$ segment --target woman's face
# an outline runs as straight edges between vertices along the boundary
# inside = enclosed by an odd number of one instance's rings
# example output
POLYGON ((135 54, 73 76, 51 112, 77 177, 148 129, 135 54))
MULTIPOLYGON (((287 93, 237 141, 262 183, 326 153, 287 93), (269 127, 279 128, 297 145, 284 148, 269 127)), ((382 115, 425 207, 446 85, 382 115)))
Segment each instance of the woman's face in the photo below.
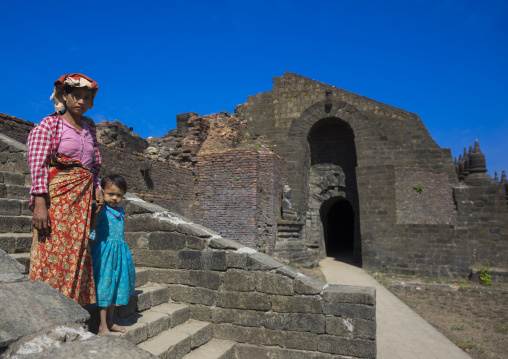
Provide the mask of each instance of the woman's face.
POLYGON ((84 87, 78 87, 73 90, 72 93, 68 94, 64 93, 63 97, 65 101, 67 109, 69 112, 75 115, 83 115, 87 110, 91 108, 93 99, 92 94, 92 90, 84 87))

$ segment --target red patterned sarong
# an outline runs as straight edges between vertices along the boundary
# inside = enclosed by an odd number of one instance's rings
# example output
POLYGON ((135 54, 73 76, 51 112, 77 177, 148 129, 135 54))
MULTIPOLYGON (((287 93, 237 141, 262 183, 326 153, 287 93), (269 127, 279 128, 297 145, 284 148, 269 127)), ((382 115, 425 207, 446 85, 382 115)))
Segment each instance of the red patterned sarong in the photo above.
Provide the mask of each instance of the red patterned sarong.
POLYGON ((30 279, 45 282, 65 295, 73 299, 80 305, 96 303, 95 287, 90 250, 88 241, 90 226, 93 187, 92 174, 78 161, 57 153, 56 158, 60 165, 56 166, 52 163, 49 176, 49 190, 50 202, 49 215, 51 222, 51 234, 46 237, 34 230, 31 252, 30 265, 30 279))

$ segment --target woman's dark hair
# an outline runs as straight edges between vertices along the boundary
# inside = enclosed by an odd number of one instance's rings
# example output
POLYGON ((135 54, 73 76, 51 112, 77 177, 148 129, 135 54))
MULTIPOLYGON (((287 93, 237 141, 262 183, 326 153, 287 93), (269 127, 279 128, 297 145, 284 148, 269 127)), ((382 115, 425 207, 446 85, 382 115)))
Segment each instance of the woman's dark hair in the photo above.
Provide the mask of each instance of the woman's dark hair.
POLYGON ((124 193, 124 195, 127 191, 127 183, 125 179, 121 176, 116 174, 109 174, 102 178, 101 182, 101 186, 104 190, 105 189, 107 185, 114 185, 121 189, 124 193))

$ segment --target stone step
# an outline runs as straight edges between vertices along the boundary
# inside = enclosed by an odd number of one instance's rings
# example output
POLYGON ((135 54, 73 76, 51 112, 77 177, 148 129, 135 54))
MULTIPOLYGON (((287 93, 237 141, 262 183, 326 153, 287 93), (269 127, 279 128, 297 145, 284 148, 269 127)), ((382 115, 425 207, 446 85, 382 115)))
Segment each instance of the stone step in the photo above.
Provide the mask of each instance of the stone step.
POLYGON ((32 239, 32 233, 0 233, 0 248, 4 251, 9 254, 18 253, 26 253, 30 252, 32 239))
POLYGON ((225 340, 215 339, 211 339, 209 342, 185 355, 182 359, 236 359, 236 355, 235 350, 236 343, 231 341, 225 340))
POLYGON ((0 215, 0 233, 30 233, 32 229, 32 216, 10 216, 0 215))
POLYGON ((174 303, 166 303, 154 307, 140 313, 135 313, 125 318, 117 320, 116 323, 126 328, 126 333, 112 333, 115 335, 125 339, 134 344, 139 344, 149 339, 157 336, 167 330, 173 328, 186 322, 189 318, 189 308, 187 305, 174 303))
POLYGON ((31 180, 29 175, 22 174, 18 173, 14 173, 2 171, 0 171, 0 183, 2 183, 12 185, 19 185, 30 186, 31 184, 31 180))
POLYGON ((17 216, 22 215, 31 216, 32 214, 28 207, 28 203, 29 203, 28 199, 21 200, 19 199, 14 199, 0 198, 0 215, 17 216))
MULTIPOLYGON (((163 286, 161 287, 150 287, 136 287, 134 294, 130 296, 129 304, 116 307, 114 315, 115 320, 127 318, 136 313, 142 312, 158 305, 168 303, 169 299, 169 288, 163 286)), ((87 323, 91 331, 97 330, 99 323, 99 316, 98 307, 95 305, 88 305, 84 307, 90 314, 90 318, 87 323)))
POLYGON ((179 359, 183 357, 194 349, 203 345, 212 339, 212 324, 193 320, 190 320, 185 323, 174 328, 167 330, 155 337, 137 345, 141 348, 161 358, 166 358, 179 359))
POLYGON ((25 200, 29 198, 30 188, 30 186, 21 185, 7 184, 0 183, 0 198, 16 199, 25 200))
POLYGON ((25 272, 24 270, 23 274, 28 274, 29 270, 30 262, 30 253, 12 253, 14 254, 9 254, 9 255, 20 263, 25 267, 25 272))

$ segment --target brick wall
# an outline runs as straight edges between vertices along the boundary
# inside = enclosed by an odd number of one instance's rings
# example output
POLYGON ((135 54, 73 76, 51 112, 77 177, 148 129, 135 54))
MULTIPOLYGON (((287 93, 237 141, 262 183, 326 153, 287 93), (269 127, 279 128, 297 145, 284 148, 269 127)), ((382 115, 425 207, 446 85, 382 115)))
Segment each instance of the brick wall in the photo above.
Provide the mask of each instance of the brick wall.
POLYGON ((194 200, 194 178, 191 170, 162 161, 154 160, 148 157, 138 153, 130 153, 122 149, 104 145, 100 145, 100 150, 103 157, 103 162, 100 174, 101 177, 107 174, 114 173, 121 175, 127 180, 129 192, 136 194, 147 201, 158 204, 175 212, 187 216, 191 216, 189 204, 194 200))
POLYGON ((395 175, 397 218, 397 223, 404 224, 457 224, 457 212, 453 197, 453 191, 446 173, 437 174, 425 171, 397 171, 395 175), (421 191, 417 191, 414 186, 422 186, 421 191))
POLYGON ((276 233, 276 223, 280 216, 280 203, 284 181, 284 160, 270 153, 262 153, 247 149, 235 149, 218 152, 212 152, 198 155, 197 170, 198 175, 197 196, 201 212, 199 216, 203 225, 213 229, 225 237, 233 239, 248 247, 269 252, 273 249, 276 233))

